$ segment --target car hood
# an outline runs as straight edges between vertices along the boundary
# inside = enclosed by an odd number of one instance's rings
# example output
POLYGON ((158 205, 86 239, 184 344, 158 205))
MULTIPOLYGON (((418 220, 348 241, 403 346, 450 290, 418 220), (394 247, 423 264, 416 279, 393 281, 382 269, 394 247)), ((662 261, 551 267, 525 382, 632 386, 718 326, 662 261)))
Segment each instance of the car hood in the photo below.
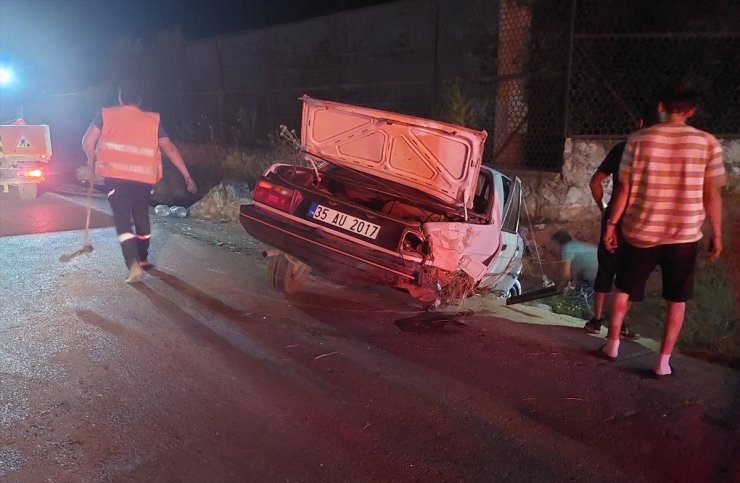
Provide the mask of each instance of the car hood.
POLYGON ((482 159, 486 132, 473 130, 441 122, 400 114, 316 99, 304 95, 301 142, 309 156, 371 175, 389 180, 417 189, 453 206, 471 207, 482 159))

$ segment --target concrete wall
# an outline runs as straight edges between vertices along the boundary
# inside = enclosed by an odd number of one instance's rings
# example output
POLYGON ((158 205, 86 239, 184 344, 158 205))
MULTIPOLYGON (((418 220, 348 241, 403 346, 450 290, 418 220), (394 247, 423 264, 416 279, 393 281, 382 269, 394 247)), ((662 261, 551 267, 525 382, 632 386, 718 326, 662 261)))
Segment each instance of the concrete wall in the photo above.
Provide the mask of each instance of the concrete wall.
MULTIPOLYGON (((563 170, 559 174, 516 172, 506 174, 519 176, 523 183, 527 208, 534 221, 554 221, 595 220, 600 216, 591 196, 589 185, 590 178, 609 150, 619 140, 613 139, 576 139, 568 138, 565 143, 563 165, 563 170)), ((728 183, 727 192, 740 193, 740 139, 722 139, 723 155, 728 174, 728 183)), ((612 195, 610 182, 605 188, 605 199, 612 195)))

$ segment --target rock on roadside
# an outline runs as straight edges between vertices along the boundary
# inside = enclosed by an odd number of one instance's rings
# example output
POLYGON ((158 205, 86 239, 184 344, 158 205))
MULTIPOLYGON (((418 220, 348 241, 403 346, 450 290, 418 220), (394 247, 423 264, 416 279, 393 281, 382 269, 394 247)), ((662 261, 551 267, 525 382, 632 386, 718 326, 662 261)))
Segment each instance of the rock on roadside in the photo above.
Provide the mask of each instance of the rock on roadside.
POLYGON ((189 216, 198 219, 223 222, 239 222, 239 209, 241 205, 252 201, 252 193, 247 183, 233 180, 224 180, 213 188, 199 201, 189 207, 188 212, 189 216))

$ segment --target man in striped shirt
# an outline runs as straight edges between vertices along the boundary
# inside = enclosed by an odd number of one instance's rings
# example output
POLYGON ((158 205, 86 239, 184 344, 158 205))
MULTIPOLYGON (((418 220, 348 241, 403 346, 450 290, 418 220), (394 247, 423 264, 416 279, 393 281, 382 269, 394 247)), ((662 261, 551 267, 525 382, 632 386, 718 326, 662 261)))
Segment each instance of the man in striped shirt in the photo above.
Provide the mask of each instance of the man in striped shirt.
POLYGON ((665 116, 663 123, 636 132, 629 139, 620 165, 619 178, 621 184, 616 194, 604 239, 606 247, 614 251, 617 245, 616 224, 621 221, 624 239, 615 283, 617 290, 614 297, 611 325, 603 353, 610 361, 618 357, 619 333, 628 309, 628 300, 639 301, 644 299, 646 281, 657 264, 661 267, 663 296, 667 303, 666 323, 659 358, 654 370, 657 376, 670 375, 672 371, 669 360, 684 320, 685 302, 692 297, 695 269, 702 224, 706 216, 711 224, 710 260, 716 259, 722 251, 721 221, 722 213, 721 187, 725 185, 726 179, 721 148, 715 137, 686 124, 696 111, 696 92, 683 84, 664 92, 657 109, 665 116))

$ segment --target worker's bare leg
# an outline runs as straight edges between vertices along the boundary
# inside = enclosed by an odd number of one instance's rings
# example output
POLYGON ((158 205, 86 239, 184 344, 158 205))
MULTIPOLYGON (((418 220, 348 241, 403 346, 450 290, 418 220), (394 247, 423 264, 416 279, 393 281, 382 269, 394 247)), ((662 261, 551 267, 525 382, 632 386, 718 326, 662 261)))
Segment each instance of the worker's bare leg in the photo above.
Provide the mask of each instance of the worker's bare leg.
POLYGON ((681 329, 683 324, 685 312, 685 302, 672 302, 668 301, 667 305, 666 324, 664 330, 659 359, 655 370, 656 374, 661 375, 671 374, 671 369, 669 364, 669 360, 681 329))
POLYGON ((616 290, 612 299, 612 310, 609 330, 606 344, 604 348, 604 353, 610 357, 617 357, 619 348, 621 328, 629 307, 629 294, 616 290))

